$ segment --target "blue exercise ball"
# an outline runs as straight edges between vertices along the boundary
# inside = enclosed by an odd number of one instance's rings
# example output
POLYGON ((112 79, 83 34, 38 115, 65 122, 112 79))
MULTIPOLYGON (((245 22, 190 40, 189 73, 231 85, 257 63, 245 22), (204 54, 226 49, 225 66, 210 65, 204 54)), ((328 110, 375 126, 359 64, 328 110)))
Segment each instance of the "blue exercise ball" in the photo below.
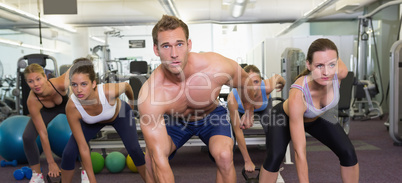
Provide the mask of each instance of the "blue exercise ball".
POLYGON ((42 154, 43 150, 40 139, 40 138, 39 134, 37 138, 36 137, 36 141, 39 151, 39 153, 42 154))
POLYGON ((26 126, 30 118, 26 116, 20 115, 16 115, 8 118, 3 121, 0 125, 0 155, 8 161, 17 160, 18 163, 27 163, 27 159, 25 155, 22 136, 26 126))
POLYGON ((65 114, 59 114, 49 123, 47 128, 49 141, 53 153, 60 157, 62 157, 63 151, 72 133, 65 114))

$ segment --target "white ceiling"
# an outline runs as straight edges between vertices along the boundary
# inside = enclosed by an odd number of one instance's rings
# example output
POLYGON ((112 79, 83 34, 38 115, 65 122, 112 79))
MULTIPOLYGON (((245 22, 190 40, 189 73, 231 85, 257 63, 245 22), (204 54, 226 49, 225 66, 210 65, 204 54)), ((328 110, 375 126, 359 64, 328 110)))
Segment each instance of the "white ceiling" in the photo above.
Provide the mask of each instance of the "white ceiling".
MULTIPOLYGON (((2 0, 0 2, 14 7, 34 15, 38 16, 38 1, 42 19, 68 24, 74 27, 120 26, 140 25, 153 24, 166 13, 160 2, 165 0, 77 0, 77 14, 53 15, 43 15, 43 0, 2 0)), ((235 18, 231 16, 232 0, 171 0, 175 5, 180 17, 188 23, 276 23, 293 22, 303 17, 303 15, 313 9, 325 0, 248 0, 244 13, 241 17, 235 18)), ((375 0, 334 0, 320 12, 309 18, 309 21, 355 19, 362 14, 362 7, 377 1, 375 0)), ((0 9, 0 29, 13 29, 32 28, 38 26, 38 22, 14 15, 10 13, 0 9)))

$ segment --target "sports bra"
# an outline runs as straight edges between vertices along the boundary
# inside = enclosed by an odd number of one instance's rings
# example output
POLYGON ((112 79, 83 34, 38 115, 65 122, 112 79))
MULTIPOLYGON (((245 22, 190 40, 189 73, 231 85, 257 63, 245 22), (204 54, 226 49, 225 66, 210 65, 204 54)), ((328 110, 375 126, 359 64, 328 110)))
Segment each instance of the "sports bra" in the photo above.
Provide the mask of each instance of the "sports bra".
POLYGON ((42 105, 44 109, 51 109, 59 107, 65 107, 67 103, 69 98, 67 94, 63 96, 54 86, 50 80, 48 80, 51 85, 55 90, 62 98, 62 102, 61 103, 57 105, 57 104, 53 107, 49 108, 45 107, 39 98, 36 93, 33 92, 38 100, 42 105))
POLYGON ((104 92, 103 84, 98 84, 97 87, 100 103, 101 101, 102 107, 102 111, 99 115, 93 116, 89 115, 82 106, 82 105, 74 94, 71 95, 71 98, 75 105, 77 109, 80 113, 84 122, 88 124, 95 124, 95 123, 111 119, 115 114, 116 109, 117 105, 117 101, 114 106, 111 106, 107 100, 105 95, 104 92))
POLYGON ((304 87, 301 86, 296 84, 292 84, 290 88, 294 88, 298 89, 302 91, 304 95, 307 107, 307 109, 304 114, 305 119, 306 118, 314 118, 329 110, 337 105, 339 101, 340 96, 339 93, 339 88, 340 86, 338 81, 337 74, 335 74, 333 80, 332 79, 333 85, 334 86, 339 86, 337 87, 333 87, 334 96, 332 101, 326 106, 320 109, 315 108, 314 104, 313 103, 307 80, 307 76, 304 77, 303 85, 304 87))
MULTIPOLYGON (((263 80, 261 83, 261 86, 262 100, 262 106, 259 108, 258 109, 254 109, 254 112, 257 112, 265 110, 265 109, 268 105, 268 99, 266 95, 265 84, 263 80)), ((238 93, 237 89, 233 88, 235 89, 232 90, 236 100, 238 104, 238 111, 241 113, 245 113, 244 107, 243 107, 241 99, 238 93)), ((269 97, 271 97, 270 95, 269 97)))

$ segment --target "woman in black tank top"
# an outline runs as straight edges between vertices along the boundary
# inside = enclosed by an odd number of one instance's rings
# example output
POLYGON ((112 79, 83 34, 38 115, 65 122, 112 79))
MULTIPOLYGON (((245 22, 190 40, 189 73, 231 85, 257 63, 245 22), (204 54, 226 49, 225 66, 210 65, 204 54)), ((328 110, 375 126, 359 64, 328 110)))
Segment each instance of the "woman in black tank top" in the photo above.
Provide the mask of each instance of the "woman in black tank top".
POLYGON ((27 102, 28 111, 31 118, 26 127, 23 136, 24 149, 29 165, 33 171, 31 181, 40 182, 44 182, 40 165, 40 156, 37 143, 34 142, 39 134, 43 151, 45 154, 48 165, 48 175, 51 177, 56 177, 60 175, 60 171, 59 166, 55 163, 50 146, 47 130, 47 126, 51 121, 55 117, 59 114, 65 114, 65 107, 68 100, 68 88, 69 80, 68 76, 69 70, 61 76, 47 80, 44 70, 39 64, 31 64, 25 68, 24 73, 25 79, 31 90, 28 97, 27 102))

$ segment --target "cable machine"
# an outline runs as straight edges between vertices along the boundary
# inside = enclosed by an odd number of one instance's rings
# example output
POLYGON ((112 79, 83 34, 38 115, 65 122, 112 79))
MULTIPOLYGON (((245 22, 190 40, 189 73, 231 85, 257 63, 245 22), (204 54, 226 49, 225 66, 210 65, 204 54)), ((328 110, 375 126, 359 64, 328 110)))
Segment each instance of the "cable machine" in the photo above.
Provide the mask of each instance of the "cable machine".
POLYGON ((378 117, 383 118, 383 112, 381 105, 385 98, 384 91, 383 92, 382 74, 380 68, 377 44, 373 24, 372 17, 385 8, 402 3, 402 0, 396 0, 383 4, 368 14, 359 17, 358 37, 359 35, 358 44, 357 62, 354 71, 358 80, 356 84, 353 106, 355 111, 352 119, 358 119, 362 120, 373 119, 378 117), (379 102, 372 100, 376 95, 381 93, 381 102, 379 102), (374 46, 374 54, 371 53, 372 45, 374 46))

